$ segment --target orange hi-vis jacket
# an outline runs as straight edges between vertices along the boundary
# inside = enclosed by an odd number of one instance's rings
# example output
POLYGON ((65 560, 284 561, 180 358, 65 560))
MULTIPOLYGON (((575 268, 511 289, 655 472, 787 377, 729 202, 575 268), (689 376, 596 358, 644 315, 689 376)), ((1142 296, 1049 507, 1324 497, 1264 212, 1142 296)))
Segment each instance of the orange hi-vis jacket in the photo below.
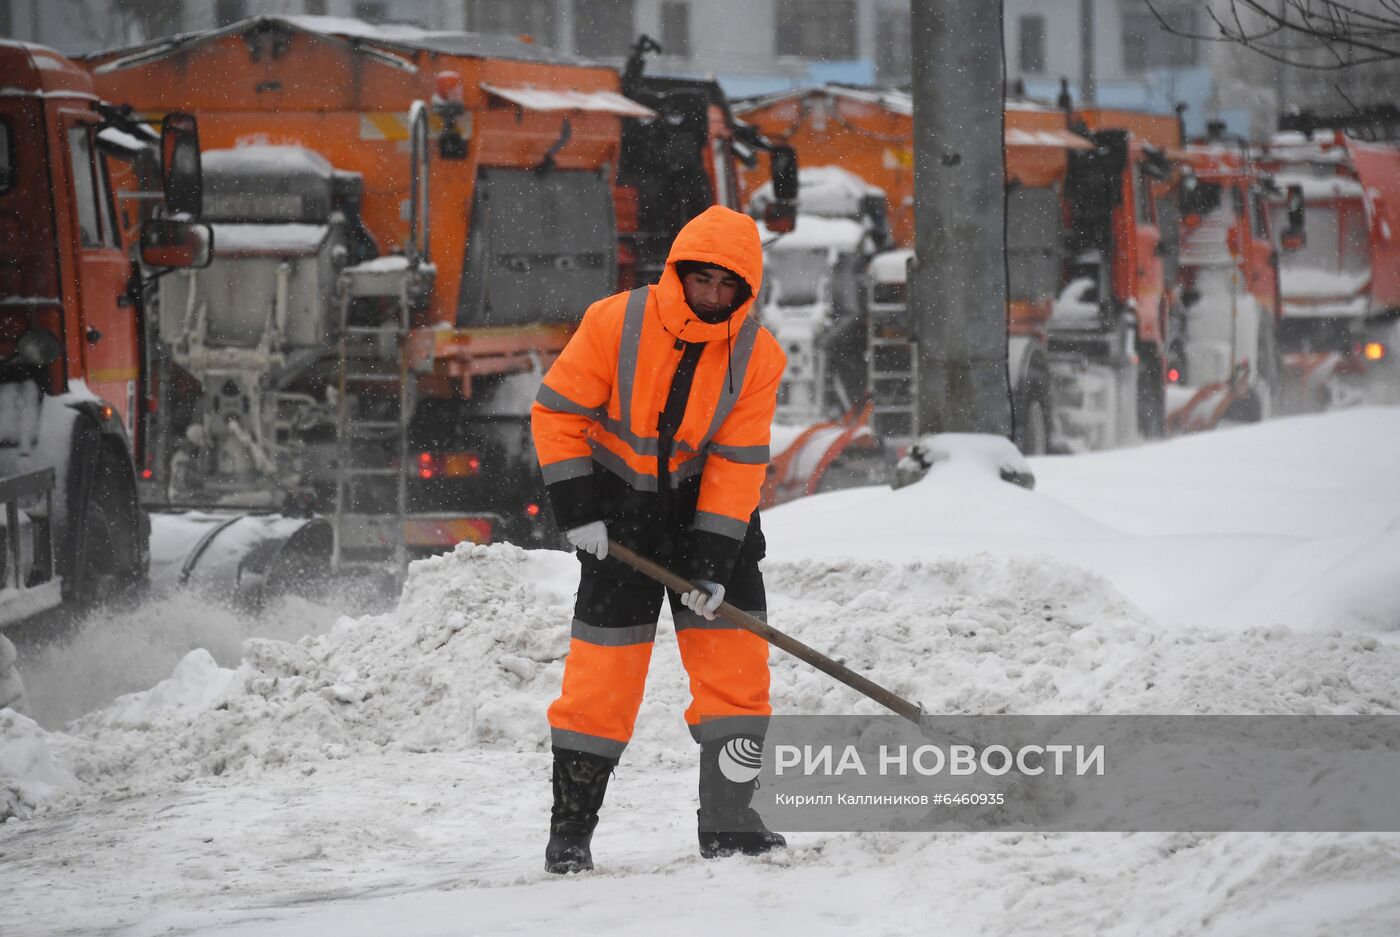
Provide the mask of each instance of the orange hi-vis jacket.
POLYGON ((717 545, 699 552, 728 554, 728 560, 689 570, 698 579, 726 575, 759 502, 769 456, 770 430, 785 357, 774 337, 751 314, 762 283, 762 251, 757 226, 748 216, 716 205, 690 221, 676 237, 657 285, 611 296, 588 307, 579 328, 545 376, 531 413, 535 446, 558 522, 566 530, 601 518, 595 471, 606 470, 637 491, 654 492, 658 489, 659 420, 686 344, 703 343, 681 423, 676 431, 667 467, 673 488, 701 476, 691 535, 717 545), (688 305, 675 264, 683 259, 721 266, 741 276, 750 289, 749 298, 723 322, 703 322, 688 305))

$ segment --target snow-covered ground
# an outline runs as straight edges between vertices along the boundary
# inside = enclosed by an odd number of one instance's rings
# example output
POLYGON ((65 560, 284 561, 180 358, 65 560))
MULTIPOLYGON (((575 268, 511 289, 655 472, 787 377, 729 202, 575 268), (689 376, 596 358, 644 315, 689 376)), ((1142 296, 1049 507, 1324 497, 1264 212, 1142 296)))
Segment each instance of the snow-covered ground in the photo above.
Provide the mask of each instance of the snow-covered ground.
MULTIPOLYGON (((0 825, 1 934, 482 934, 827 933, 986 935, 1392 935, 1400 931, 1400 834, 793 834, 782 856, 704 862, 694 845, 695 750, 679 718, 688 696, 672 635, 663 621, 636 738, 613 782, 594 844, 598 872, 559 880, 541 871, 549 799, 546 706, 558 689, 577 568, 572 556, 492 546, 416 564, 396 610, 327 624, 325 609, 304 609, 309 637, 288 641, 289 615, 276 618, 277 636, 247 640, 238 663, 214 632, 250 633, 203 606, 166 600, 148 643, 205 632, 218 647, 189 653, 152 688, 105 702, 53 732, 9 711, 0 712, 0 799, 22 817, 0 825)), ((766 516, 770 621, 937 713, 1400 713, 1400 410, 1369 409, 1284 420, 1105 454, 1032 460, 1039 484, 1033 493, 998 481, 973 461, 947 463, 906 489, 860 489, 792 503, 766 516)), ((774 655, 775 706, 786 713, 876 713, 878 708, 802 665, 774 655)))

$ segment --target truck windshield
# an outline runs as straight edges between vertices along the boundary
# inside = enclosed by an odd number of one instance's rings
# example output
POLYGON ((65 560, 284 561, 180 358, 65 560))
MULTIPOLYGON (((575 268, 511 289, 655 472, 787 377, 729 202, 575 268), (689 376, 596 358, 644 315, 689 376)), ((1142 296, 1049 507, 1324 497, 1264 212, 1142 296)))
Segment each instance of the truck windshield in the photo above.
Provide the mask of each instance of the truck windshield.
POLYGON ((765 273, 774 283, 774 300, 781 306, 800 306, 811 305, 822 299, 822 286, 830 274, 827 248, 821 249, 772 251, 765 260, 765 273))
POLYGON ((1062 240, 1061 210, 1057 190, 1017 186, 1008 193, 1007 208, 1008 301, 1036 303, 1053 299, 1057 290, 1061 260, 1059 246, 1062 240))
POLYGON ((1227 232, 1235 225, 1240 204, 1240 196, 1236 186, 1214 182, 1203 181, 1198 184, 1203 193, 1214 189, 1214 207, 1200 212, 1192 225, 1185 228, 1181 238, 1181 251, 1184 263, 1195 265, 1229 263, 1227 232))
MULTIPOLYGON (((1300 250, 1280 253, 1282 285, 1285 293, 1334 294, 1354 292, 1361 288, 1370 271, 1369 245, 1364 207, 1360 199, 1309 201, 1306 205, 1306 243, 1300 250)), ((1282 202, 1272 205, 1274 230, 1283 230, 1287 225, 1287 208, 1282 202)))

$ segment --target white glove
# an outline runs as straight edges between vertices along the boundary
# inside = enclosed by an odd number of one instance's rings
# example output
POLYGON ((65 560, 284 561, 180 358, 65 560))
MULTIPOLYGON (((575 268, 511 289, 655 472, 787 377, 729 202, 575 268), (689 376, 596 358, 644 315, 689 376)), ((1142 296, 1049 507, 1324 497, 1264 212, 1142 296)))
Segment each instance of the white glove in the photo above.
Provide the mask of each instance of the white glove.
POLYGON ((596 558, 600 560, 606 557, 608 550, 608 532, 604 521, 598 520, 566 531, 566 537, 575 549, 591 554, 596 558))
POLYGON ((725 586, 706 580, 697 580, 693 583, 697 588, 682 595, 681 600, 682 604, 698 615, 713 621, 717 616, 716 611, 723 602, 725 586))

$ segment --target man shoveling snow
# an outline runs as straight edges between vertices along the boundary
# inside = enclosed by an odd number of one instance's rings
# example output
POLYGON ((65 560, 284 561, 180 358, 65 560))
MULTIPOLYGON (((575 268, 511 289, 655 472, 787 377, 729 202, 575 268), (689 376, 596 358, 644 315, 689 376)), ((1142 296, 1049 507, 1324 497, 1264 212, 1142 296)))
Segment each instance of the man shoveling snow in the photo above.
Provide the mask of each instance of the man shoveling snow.
POLYGON ((542 383, 532 414, 534 440, 556 519, 578 551, 582 569, 561 693, 548 710, 554 755, 554 800, 545 868, 557 874, 592 869, 591 838, 610 775, 631 737, 642 696, 663 593, 669 596, 679 648, 691 681, 692 701, 684 717, 701 749, 698 822, 700 853, 707 858, 738 853, 757 855, 785 845, 751 807, 770 708, 767 642, 715 616, 724 599, 762 620, 767 604, 758 562, 766 552, 757 507, 768 460, 769 433, 785 358, 775 339, 750 315, 762 278, 762 252, 757 227, 749 217, 716 205, 694 219, 677 235, 659 283, 594 303, 542 383), (698 587, 682 595, 607 557, 609 538, 676 569, 698 587))

